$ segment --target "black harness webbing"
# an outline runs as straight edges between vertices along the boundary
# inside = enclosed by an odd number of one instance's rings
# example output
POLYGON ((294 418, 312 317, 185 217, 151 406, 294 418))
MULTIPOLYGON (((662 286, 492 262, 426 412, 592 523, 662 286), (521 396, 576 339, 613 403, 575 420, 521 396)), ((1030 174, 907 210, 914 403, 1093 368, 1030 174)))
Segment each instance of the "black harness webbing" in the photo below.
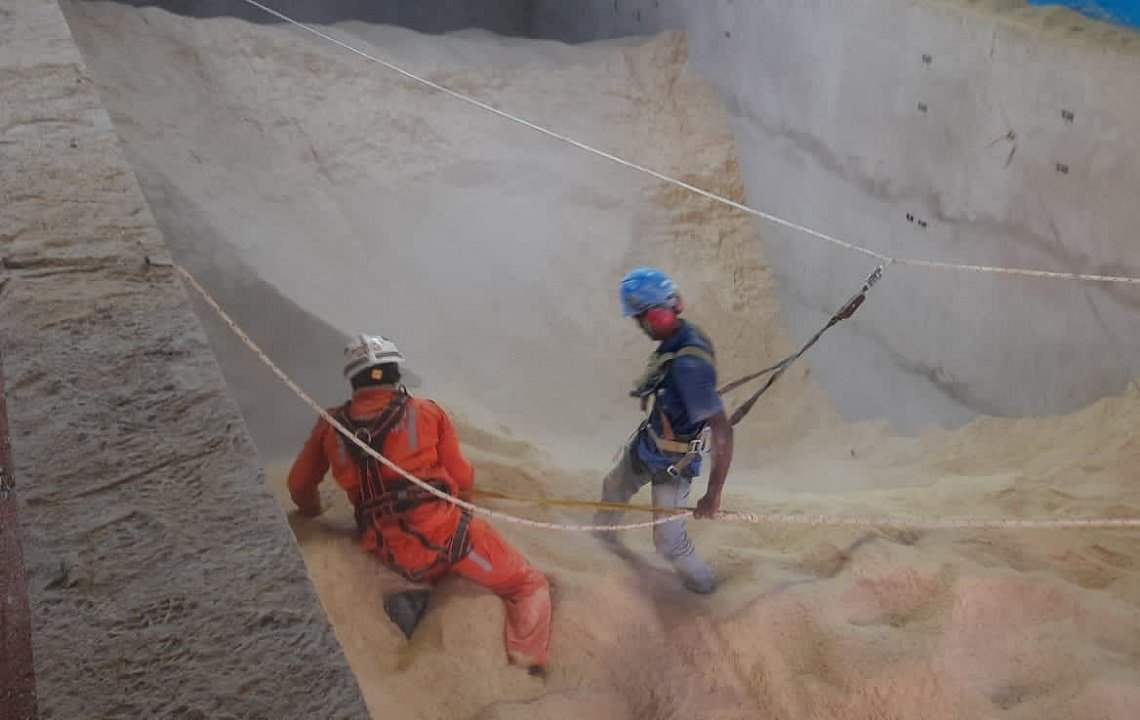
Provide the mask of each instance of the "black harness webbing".
MULTIPOLYGON (((388 564, 408 579, 417 582, 421 581, 427 573, 441 563, 454 563, 464 558, 470 551, 469 525, 471 513, 461 508, 461 517, 455 532, 443 546, 436 545, 407 522, 404 515, 424 502, 440 499, 426 490, 402 479, 390 486, 383 481, 378 461, 353 443, 345 442, 346 446, 359 470, 361 481, 361 497, 355 508, 357 528, 360 533, 370 526, 376 527, 382 519, 395 519, 401 531, 415 538, 427 549, 436 553, 436 561, 417 571, 408 570, 397 565, 388 553, 388 564)), ((407 392, 402 389, 394 399, 376 418, 358 422, 349 416, 350 401, 333 412, 334 417, 358 438, 378 453, 383 454, 383 446, 388 436, 404 416, 408 399, 407 392)), ((426 480, 428 484, 444 493, 450 493, 450 487, 441 480, 426 480)))
MULTIPOLYGON (((404 416, 408 395, 402 390, 377 417, 363 421, 352 420, 349 413, 351 401, 347 402, 334 413, 334 417, 360 440, 378 453, 383 453, 383 445, 390 433, 404 416)), ((367 522, 378 520, 386 488, 382 478, 378 461, 354 443, 343 442, 359 470, 361 482, 361 496, 356 506, 356 517, 358 528, 363 529, 367 522)))

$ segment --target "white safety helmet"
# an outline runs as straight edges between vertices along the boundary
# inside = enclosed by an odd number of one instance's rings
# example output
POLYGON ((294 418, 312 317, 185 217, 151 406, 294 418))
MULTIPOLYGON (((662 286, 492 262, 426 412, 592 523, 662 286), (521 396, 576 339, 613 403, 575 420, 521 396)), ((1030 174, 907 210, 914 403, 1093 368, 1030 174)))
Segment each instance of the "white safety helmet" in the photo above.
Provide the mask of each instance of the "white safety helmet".
POLYGON ((401 365, 405 363, 405 359, 393 341, 381 335, 370 335, 362 333, 357 333, 344 348, 344 374, 346 378, 350 379, 363 370, 388 363, 393 363, 401 365))

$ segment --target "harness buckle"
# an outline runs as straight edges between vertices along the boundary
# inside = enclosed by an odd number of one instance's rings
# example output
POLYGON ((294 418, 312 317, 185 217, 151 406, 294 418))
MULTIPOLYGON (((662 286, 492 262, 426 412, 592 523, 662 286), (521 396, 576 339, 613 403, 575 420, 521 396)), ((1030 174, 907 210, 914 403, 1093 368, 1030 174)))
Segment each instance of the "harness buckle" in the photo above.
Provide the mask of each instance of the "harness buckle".
POLYGON ((696 456, 700 456, 704 454, 704 443, 703 438, 699 437, 689 442, 689 451, 675 462, 669 465, 666 469, 667 474, 672 478, 676 479, 681 477, 681 470, 676 466, 680 464, 687 468, 696 456))
POLYGON ((703 457, 707 457, 711 451, 711 428, 706 425, 695 439, 690 444, 690 452, 695 453, 703 457))
POLYGON ((666 468, 666 474, 675 479, 681 477, 682 470, 687 467, 698 458, 707 456, 711 450, 709 440, 712 430, 706 426, 695 438, 689 441, 688 451, 677 460, 666 468))

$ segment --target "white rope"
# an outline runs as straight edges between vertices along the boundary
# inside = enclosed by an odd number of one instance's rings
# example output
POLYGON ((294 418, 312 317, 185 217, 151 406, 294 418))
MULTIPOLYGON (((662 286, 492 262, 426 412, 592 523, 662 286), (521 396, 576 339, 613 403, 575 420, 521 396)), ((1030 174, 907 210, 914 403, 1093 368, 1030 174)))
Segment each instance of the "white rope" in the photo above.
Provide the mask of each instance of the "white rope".
MULTIPOLYGON (((283 371, 273 362, 187 270, 177 265, 172 266, 177 271, 250 350, 299 397, 339 432, 380 463, 437 497, 465 509, 505 521, 542 529, 585 532, 599 530, 616 531, 646 528, 692 516, 692 511, 687 511, 645 522, 613 525, 559 524, 519 517, 473 504, 443 492, 407 472, 366 444, 350 432, 307 394, 283 371)), ((773 524, 823 526, 859 526, 926 529, 969 528, 1036 528, 1040 529, 1140 527, 1140 518, 1042 519, 911 519, 889 516, 866 518, 848 518, 819 515, 763 514, 747 512, 720 511, 715 519, 750 524, 773 524)))
POLYGON ((443 492, 409 473, 379 453, 352 433, 327 412, 325 408, 315 401, 275 364, 230 316, 226 313, 212 296, 180 265, 172 265, 175 269, 232 330, 245 345, 299 397, 340 433, 382 464, 436 497, 468 510, 504 520, 542 529, 581 531, 608 530, 623 530, 653 527, 692 514, 688 512, 644 522, 621 525, 567 525, 534 520, 514 516, 479 506, 443 492))
POLYGON ((414 81, 574 147, 754 216, 819 239, 851 251, 872 257, 876 259, 924 269, 969 271, 1068 280, 1140 284, 1140 277, 1046 271, 1030 269, 955 263, 893 257, 834 237, 724 197, 556 132, 413 73, 351 45, 254 0, 243 1, 269 14, 414 81))

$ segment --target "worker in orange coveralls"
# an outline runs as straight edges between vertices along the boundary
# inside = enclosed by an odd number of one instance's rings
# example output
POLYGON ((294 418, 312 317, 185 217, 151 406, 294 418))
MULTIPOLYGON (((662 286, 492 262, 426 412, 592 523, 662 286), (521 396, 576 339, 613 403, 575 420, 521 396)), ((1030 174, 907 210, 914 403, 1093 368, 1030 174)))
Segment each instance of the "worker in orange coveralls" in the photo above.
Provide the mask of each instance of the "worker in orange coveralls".
MULTIPOLYGON (((451 573, 465 577, 495 592, 506 604, 505 642, 509 661, 541 677, 548 658, 551 606, 548 580, 489 525, 466 510, 429 493, 375 460, 321 417, 316 424, 290 470, 287 483, 292 499, 304 516, 316 516, 322 512, 318 487, 331 465, 333 477, 354 505, 361 546, 410 581, 433 585, 451 573)), ((405 359, 393 342, 382 336, 359 334, 346 346, 344 373, 354 390, 350 401, 328 412, 383 456, 412 475, 451 495, 465 498, 474 485, 473 468, 460 451, 458 439, 446 412, 432 401, 409 396, 399 378, 405 359)), ((385 598, 385 610, 408 638, 426 610, 429 590, 412 590, 385 598)))

